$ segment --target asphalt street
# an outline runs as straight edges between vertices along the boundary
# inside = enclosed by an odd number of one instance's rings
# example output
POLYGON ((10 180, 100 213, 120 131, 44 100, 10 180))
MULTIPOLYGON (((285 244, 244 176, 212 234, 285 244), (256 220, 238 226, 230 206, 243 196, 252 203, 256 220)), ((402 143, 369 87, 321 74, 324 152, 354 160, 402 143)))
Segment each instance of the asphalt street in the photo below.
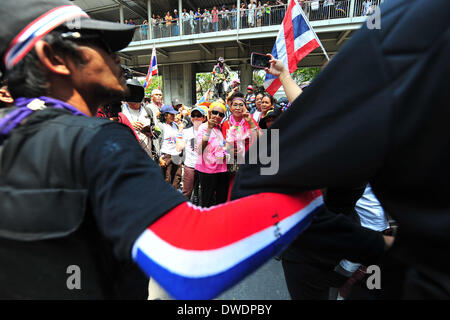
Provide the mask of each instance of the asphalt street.
POLYGON ((274 259, 271 259, 263 266, 230 289, 225 292, 216 299, 220 300, 290 300, 290 297, 286 285, 281 262, 274 259))

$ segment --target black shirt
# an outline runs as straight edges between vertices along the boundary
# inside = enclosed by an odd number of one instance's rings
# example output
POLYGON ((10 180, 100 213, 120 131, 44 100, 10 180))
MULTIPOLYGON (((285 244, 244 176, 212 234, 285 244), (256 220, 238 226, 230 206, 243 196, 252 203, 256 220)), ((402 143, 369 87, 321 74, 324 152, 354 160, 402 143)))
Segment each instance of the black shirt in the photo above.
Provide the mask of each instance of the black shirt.
POLYGON ((285 192, 332 187, 350 186, 369 181, 382 205, 399 224, 399 232, 392 251, 406 263, 422 271, 437 270, 448 273, 450 269, 450 210, 449 205, 450 183, 450 124, 450 92, 448 88, 450 72, 450 29, 448 19, 450 1, 438 0, 426 5, 421 1, 400 0, 387 2, 381 9, 381 29, 369 29, 364 25, 316 78, 307 90, 294 101, 291 107, 277 119, 272 128, 280 130, 279 151, 279 172, 272 176, 259 174, 260 166, 242 165, 236 177, 232 199, 263 191, 285 192))
POLYGON ((131 259, 131 248, 138 236, 151 224, 164 214, 179 204, 187 201, 185 197, 164 181, 160 168, 152 161, 138 143, 128 128, 119 124, 114 124, 103 128, 98 132, 87 149, 84 158, 84 166, 89 193, 90 204, 99 227, 103 234, 114 243, 114 249, 117 256, 122 259, 131 259))

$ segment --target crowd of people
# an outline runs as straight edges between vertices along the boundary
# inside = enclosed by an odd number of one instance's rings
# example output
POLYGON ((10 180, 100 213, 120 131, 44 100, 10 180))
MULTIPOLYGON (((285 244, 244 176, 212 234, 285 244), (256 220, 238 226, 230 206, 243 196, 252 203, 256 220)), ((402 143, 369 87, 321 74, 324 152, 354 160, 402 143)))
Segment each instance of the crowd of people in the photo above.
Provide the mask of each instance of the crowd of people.
MULTIPOLYGON (((159 89, 154 89, 149 97, 144 97, 144 90, 137 80, 129 79, 128 85, 132 92, 139 91, 138 95, 132 95, 122 103, 117 119, 126 124, 133 130, 142 147, 161 169, 165 180, 195 204, 205 207, 223 203, 227 200, 233 177, 236 173, 240 163, 243 163, 244 154, 257 139, 261 132, 260 128, 267 129, 276 117, 289 106, 287 98, 281 98, 278 103, 273 97, 263 91, 255 93, 252 85, 247 86, 245 95, 239 91, 239 86, 231 87, 227 94, 226 101, 219 99, 213 102, 206 102, 199 105, 187 106, 177 97, 168 105, 163 104, 163 92, 159 89), (207 143, 201 139, 208 135, 207 143)), ((102 117, 113 118, 102 106, 98 114, 102 117)))
MULTIPOLYGON (((181 23, 183 26, 183 35, 195 34, 231 30, 237 29, 237 16, 238 12, 236 4, 229 6, 223 5, 210 8, 197 8, 197 10, 184 8, 180 14, 176 8, 161 15, 153 13, 150 21, 146 20, 142 20, 139 24, 139 40, 149 39, 150 35, 149 27, 152 27, 153 38, 163 38, 181 35, 181 23)), ((283 0, 267 1, 250 0, 250 2, 242 1, 240 7, 240 23, 239 28, 243 29, 281 24, 284 18, 287 7, 287 3, 283 0)), ((341 18, 348 17, 350 12, 350 1, 328 0, 315 0, 311 1, 301 0, 299 2, 309 20, 313 21, 331 18, 341 18)), ((356 15, 364 16, 372 14, 380 1, 378 0, 365 0, 356 3, 355 10, 356 15)), ((127 19, 123 23, 133 25, 138 25, 133 19, 127 19)))

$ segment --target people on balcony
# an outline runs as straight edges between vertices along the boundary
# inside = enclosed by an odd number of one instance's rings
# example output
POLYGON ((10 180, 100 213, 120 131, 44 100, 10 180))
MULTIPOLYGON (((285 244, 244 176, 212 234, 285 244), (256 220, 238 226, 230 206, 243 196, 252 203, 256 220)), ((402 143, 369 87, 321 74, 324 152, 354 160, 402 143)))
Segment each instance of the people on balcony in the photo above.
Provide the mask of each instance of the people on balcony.
POLYGON ((174 11, 172 25, 173 32, 172 35, 174 36, 178 36, 178 25, 179 17, 178 13, 176 9, 172 10, 174 11))
MULTIPOLYGON (((145 40, 150 39, 150 34, 148 25, 152 25, 152 37, 156 38, 176 36, 180 35, 180 26, 183 25, 183 34, 186 35, 237 29, 237 8, 235 3, 231 10, 224 5, 219 8, 215 6, 210 10, 198 8, 195 13, 191 10, 185 8, 180 15, 176 9, 167 12, 165 16, 161 18, 153 13, 150 22, 142 22, 139 26, 139 34, 136 35, 136 40, 145 40)), ((268 1, 263 5, 261 1, 253 0, 247 5, 245 1, 241 5, 240 13, 241 17, 241 28, 250 28, 277 24, 281 24, 286 10, 286 4, 281 0, 277 0, 276 4, 268 1)), ((136 24, 133 19, 125 20, 125 24, 136 24)))

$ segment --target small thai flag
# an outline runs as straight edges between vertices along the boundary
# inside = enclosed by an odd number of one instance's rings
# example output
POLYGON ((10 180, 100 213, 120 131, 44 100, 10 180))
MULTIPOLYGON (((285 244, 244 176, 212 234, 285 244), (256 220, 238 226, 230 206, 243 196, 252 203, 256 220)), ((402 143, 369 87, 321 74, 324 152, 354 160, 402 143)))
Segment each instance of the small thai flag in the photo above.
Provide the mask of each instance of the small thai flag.
MULTIPOLYGON (((281 60, 291 74, 293 72, 297 69, 297 63, 312 51, 321 45, 320 41, 308 21, 302 9, 297 0, 292 0, 290 2, 280 30, 277 36, 275 44, 271 53, 275 59, 281 60)), ((274 95, 281 86, 280 80, 276 77, 267 73, 265 78, 264 85, 265 89, 270 95, 274 95)))
POLYGON ((157 63, 156 54, 156 50, 155 43, 153 46, 151 60, 148 71, 148 73, 147 73, 144 85, 144 86, 146 90, 148 86, 150 86, 152 79, 152 77, 157 75, 158 73, 157 63))
POLYGON ((197 104, 200 106, 203 105, 210 105, 208 104, 209 100, 210 90, 209 88, 206 93, 201 98, 198 102, 197 104))

